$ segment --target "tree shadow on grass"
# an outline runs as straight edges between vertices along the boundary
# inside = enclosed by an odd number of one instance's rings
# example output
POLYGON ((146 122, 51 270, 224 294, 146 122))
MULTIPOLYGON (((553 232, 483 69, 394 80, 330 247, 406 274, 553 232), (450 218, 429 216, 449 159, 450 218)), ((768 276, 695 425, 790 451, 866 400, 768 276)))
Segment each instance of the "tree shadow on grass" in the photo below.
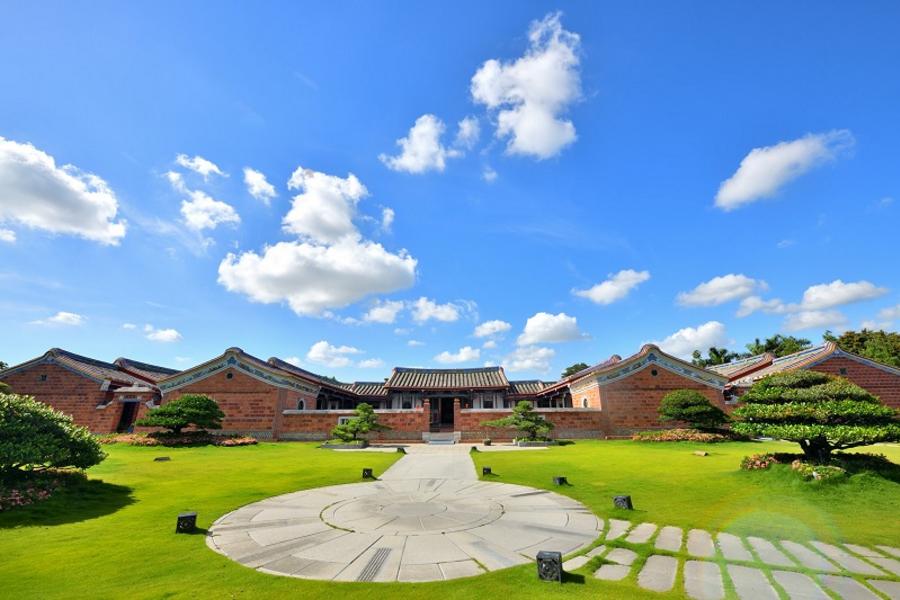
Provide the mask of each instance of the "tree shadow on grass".
POLYGON ((119 485, 107 483, 100 480, 88 480, 81 477, 71 477, 64 486, 56 490, 49 499, 6 511, 0 512, 0 529, 36 526, 52 526, 83 521, 111 514, 135 502, 131 488, 119 485))

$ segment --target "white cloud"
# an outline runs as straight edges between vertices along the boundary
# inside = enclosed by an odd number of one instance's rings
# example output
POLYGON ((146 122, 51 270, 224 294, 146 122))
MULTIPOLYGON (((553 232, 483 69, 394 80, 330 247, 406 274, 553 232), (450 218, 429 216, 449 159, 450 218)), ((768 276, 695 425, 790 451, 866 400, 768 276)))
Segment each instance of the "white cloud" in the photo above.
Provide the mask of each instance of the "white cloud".
POLYGON ((16 233, 12 230, 0 228, 0 241, 7 243, 16 243, 16 233))
POLYGON ((887 293, 887 288, 878 287, 867 281, 862 281, 846 283, 839 279, 830 283, 811 286, 804 293, 802 301, 803 310, 817 310, 830 308, 851 303, 877 298, 887 293))
POLYGON ((395 322, 397 315, 404 307, 403 301, 384 301, 378 303, 366 312, 363 318, 364 321, 390 324, 395 322))
POLYGON ((509 331, 512 327, 510 323, 500 320, 492 320, 479 324, 474 331, 474 336, 478 338, 482 338, 491 336, 509 331))
POLYGON ((777 248, 781 249, 785 249, 796 245, 796 240, 790 239, 783 239, 776 243, 777 248))
POLYGON ((360 235, 353 222, 359 201, 368 195, 368 189, 351 173, 344 178, 298 167, 291 176, 288 185, 288 189, 301 191, 293 199, 291 208, 283 221, 284 230, 306 239, 322 243, 333 243, 345 238, 359 239, 360 235))
POLYGON ((441 138, 445 130, 445 125, 439 118, 431 114, 426 114, 419 117, 408 133, 407 137, 398 139, 396 143, 401 147, 401 153, 395 157, 384 154, 379 155, 379 159, 391 170, 402 171, 409 173, 418 174, 433 170, 441 172, 445 169, 446 159, 461 156, 459 150, 449 149, 441 145, 441 138))
POLYGON ((127 330, 134 330, 138 327, 135 324, 131 323, 126 323, 122 324, 122 329, 127 330))
POLYGON ((176 163, 181 166, 202 175, 205 180, 212 174, 227 177, 227 174, 222 171, 216 164, 200 156, 189 157, 185 154, 179 154, 176 158, 176 163))
POLYGON ((482 344, 482 348, 487 349, 494 349, 498 346, 496 341, 491 339, 486 341, 482 344))
POLYGON ((517 339, 518 345, 523 346, 541 343, 556 343, 580 339, 585 336, 578 330, 577 319, 562 312, 555 315, 541 311, 528 319, 523 332, 517 339))
POLYGON ((482 179, 488 183, 492 183, 498 178, 498 173, 493 168, 489 166, 484 166, 482 173, 482 179))
POLYGON ((361 368, 379 368, 384 366, 384 361, 380 359, 374 358, 359 361, 357 366, 361 368))
POLYGON ((413 319, 420 324, 432 319, 443 322, 453 322, 459 319, 461 311, 461 307, 453 303, 438 304, 433 300, 421 296, 419 299, 412 303, 412 307, 413 319))
POLYGON ((487 60, 472 77, 470 90, 474 100, 497 112, 497 128, 495 134, 498 138, 510 137, 506 152, 533 156, 542 159, 554 156, 576 139, 575 127, 572 122, 561 117, 571 103, 580 97, 579 50, 580 40, 578 35, 563 29, 560 20, 561 14, 556 12, 532 23, 529 32, 529 47, 524 55, 513 62, 503 63, 496 59, 487 60))
POLYGON ((717 321, 711 321, 696 327, 688 327, 681 329, 662 340, 650 342, 657 345, 665 352, 684 358, 689 357, 694 350, 706 351, 710 347, 727 345, 729 341, 727 337, 725 325, 717 321))
POLYGON ((551 348, 535 346, 525 346, 517 348, 503 359, 502 364, 505 370, 510 372, 533 371, 544 373, 550 370, 550 362, 555 355, 555 351, 551 348))
POLYGON ((480 136, 480 127, 478 119, 472 116, 468 116, 459 121, 458 126, 458 131, 454 143, 455 146, 471 150, 477 142, 480 136))
MULTIPOLYGON (((91 173, 84 172, 72 165, 57 166, 53 157, 29 144, 22 144, 0 137, 0 224, 16 222, 27 227, 60 234, 73 235, 108 245, 117 245, 127 232, 125 220, 117 220, 118 202, 115 194, 103 179, 91 173)), ((5 228, 4 242, 15 241, 9 239, 11 231, 5 228)))
POLYGON ((410 347, 418 347, 423 346, 426 344, 423 342, 418 340, 410 339, 412 340, 408 340, 407 345, 410 347))
POLYGON ((785 320, 784 325, 786 330, 791 332, 817 328, 836 327, 841 327, 845 325, 847 321, 845 316, 841 313, 836 311, 808 310, 804 310, 788 316, 785 320))
POLYGON ((900 304, 892 307, 888 307, 883 309, 879 311, 878 315, 880 319, 885 320, 893 320, 900 319, 900 304))
POLYGON ((849 130, 834 130, 829 132, 818 134, 810 134, 792 141, 781 142, 772 146, 755 148, 743 159, 737 171, 720 185, 715 201, 716 206, 724 210, 729 211, 746 204, 776 195, 783 186, 817 166, 835 159, 844 151, 854 145, 854 138, 849 130))
POLYGON ((324 340, 321 340, 312 345, 307 353, 306 358, 311 362, 335 368, 346 367, 351 365, 353 361, 348 357, 359 354, 363 351, 354 347, 345 345, 339 346, 335 346, 324 340))
POLYGON ((650 279, 650 273, 646 271, 636 271, 627 269, 611 275, 604 281, 584 290, 573 290, 574 294, 580 297, 586 298, 597 304, 608 305, 624 298, 635 288, 640 284, 650 279))
POLYGON ((769 314, 782 314, 792 309, 792 307, 784 304, 781 300, 776 298, 768 300, 764 300, 760 297, 755 295, 744 298, 740 304, 736 316, 741 317, 745 317, 759 311, 769 314))
POLYGON ((182 176, 178 172, 168 171, 165 176, 174 189, 189 198, 182 201, 180 210, 185 224, 192 230, 199 231, 206 229, 215 229, 219 224, 228 223, 240 223, 240 217, 232 206, 224 202, 214 199, 203 191, 193 190, 187 187, 182 176))
POLYGON ((381 229, 386 232, 390 232, 395 218, 395 211, 391 208, 387 207, 383 207, 382 210, 381 229))
POLYGON ((474 348, 470 346, 464 346, 455 353, 447 351, 442 352, 433 358, 435 361, 443 364, 453 364, 474 361, 480 359, 480 349, 474 348))
POLYGON ((284 361, 292 365, 299 367, 301 367, 302 363, 302 361, 299 357, 295 356, 292 356, 285 358, 284 361))
POLYGON ((273 185, 268 182, 264 174, 261 172, 249 167, 243 168, 244 178, 244 182, 250 195, 269 206, 271 199, 276 197, 277 193, 273 185))
POLYGON ((331 245, 319 245, 302 242, 282 242, 266 247, 260 255, 250 250, 238 256, 230 252, 220 264, 218 281, 229 291, 243 293, 256 302, 273 303, 286 301, 293 311, 299 315, 319 316, 329 309, 343 307, 372 294, 387 293, 411 286, 415 279, 416 260, 404 251, 393 255, 378 243, 345 239, 331 245))
POLYGON ((766 290, 769 286, 763 281, 754 279, 741 274, 729 274, 722 276, 717 276, 706 282, 700 284, 691 291, 678 293, 677 302, 684 306, 714 306, 749 296, 759 290, 766 290))
POLYGON ((36 325, 53 326, 80 326, 87 320, 82 315, 70 312, 61 311, 47 318, 30 322, 30 324, 36 325))
POLYGON ((171 343, 179 341, 182 339, 182 335, 176 330, 171 328, 162 329, 158 329, 149 324, 144 326, 145 337, 149 340, 164 343, 171 343))

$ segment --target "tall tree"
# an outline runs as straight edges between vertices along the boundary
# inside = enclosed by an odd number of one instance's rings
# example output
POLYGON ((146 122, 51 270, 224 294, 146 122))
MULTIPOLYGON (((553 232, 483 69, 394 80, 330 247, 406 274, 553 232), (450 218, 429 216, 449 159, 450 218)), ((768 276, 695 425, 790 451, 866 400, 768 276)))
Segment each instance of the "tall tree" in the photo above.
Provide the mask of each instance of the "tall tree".
POLYGON ((753 342, 746 345, 748 353, 743 356, 751 356, 766 353, 772 353, 774 356, 779 357, 794 353, 812 346, 811 342, 807 339, 790 336, 785 336, 778 334, 768 338, 766 338, 762 343, 758 337, 753 342))
POLYGON ((576 373, 590 367, 587 364, 582 362, 577 363, 573 364, 563 370, 561 374, 561 378, 565 378, 576 373))
POLYGON ((711 347, 708 350, 708 358, 703 358, 702 354, 699 350, 695 350, 692 355, 692 363, 697 366, 702 367, 724 364, 728 363, 740 356, 738 353, 732 352, 725 348, 711 347))
POLYGON ((4 362, 5 361, 0 361, 0 370, 4 370, 4 369, 8 368, 8 363, 4 362))
POLYGON ((842 350, 865 357, 878 362, 900 368, 900 333, 864 329, 860 331, 847 331, 838 336, 833 335, 831 331, 826 331, 823 336, 824 340, 835 342, 842 350))

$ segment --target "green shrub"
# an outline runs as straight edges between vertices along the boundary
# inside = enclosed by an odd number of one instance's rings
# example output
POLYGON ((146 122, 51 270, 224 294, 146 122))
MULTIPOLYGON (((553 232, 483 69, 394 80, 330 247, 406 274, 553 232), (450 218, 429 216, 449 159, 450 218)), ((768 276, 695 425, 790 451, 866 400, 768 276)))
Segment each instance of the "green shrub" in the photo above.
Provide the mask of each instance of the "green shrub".
POLYGON ((380 431, 390 429, 389 427, 378 423, 378 418, 372 406, 365 402, 358 404, 355 410, 355 416, 344 423, 338 425, 332 429, 332 435, 345 443, 351 443, 357 441, 361 435, 365 435, 373 431, 380 431))
POLYGON ((512 415, 499 419, 480 423, 485 426, 499 428, 510 428, 524 433, 527 441, 533 441, 546 440, 550 431, 554 428, 554 424, 535 412, 532 403, 526 400, 521 400, 514 409, 512 415))
POLYGON ((100 463, 106 456, 98 442, 86 428, 75 424, 71 417, 29 397, 12 394, 0 394, 0 471, 7 472, 39 469, 48 467, 85 469, 100 463))
POLYGON ((900 423, 895 410, 880 403, 879 399, 846 379, 812 371, 799 370, 769 376, 755 383, 741 399, 745 403, 734 411, 734 416, 741 421, 733 425, 732 430, 750 436, 764 436, 798 442, 808 462, 827 463, 833 451, 889 441, 900 441, 900 423))
POLYGON ((679 421, 687 423, 694 429, 705 430, 716 430, 729 421, 727 415, 719 408, 715 406, 704 396, 698 391, 686 389, 679 389, 667 393, 662 400, 658 410, 661 421, 679 421))
POLYGON ((0 394, 9 394, 13 393, 11 388, 7 383, 0 381, 0 394))
POLYGON ((806 480, 827 481, 842 480, 847 478, 847 471, 839 466, 833 465, 815 465, 807 463, 797 458, 791 464, 791 469, 806 480))
POLYGON ((147 416, 137 421, 135 425, 164 428, 175 434, 180 434, 182 429, 193 426, 200 430, 211 429, 221 429, 224 415, 215 400, 203 394, 186 394, 150 411, 147 416))

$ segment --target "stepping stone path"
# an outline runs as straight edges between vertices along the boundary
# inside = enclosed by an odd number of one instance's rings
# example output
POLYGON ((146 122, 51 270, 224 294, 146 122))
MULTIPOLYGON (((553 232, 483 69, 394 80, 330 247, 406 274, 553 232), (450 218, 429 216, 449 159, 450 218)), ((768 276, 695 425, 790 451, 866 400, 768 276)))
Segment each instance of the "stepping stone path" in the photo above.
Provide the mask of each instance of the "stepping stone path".
POLYGON ((705 558, 715 556, 715 549, 711 535, 707 531, 696 529, 689 530, 687 541, 687 550, 690 555, 705 558))
POLYGON ((656 549, 678 552, 681 548, 683 537, 683 532, 679 527, 667 526, 661 529, 655 543, 656 549))
POLYGON ((684 570, 684 577, 685 589, 689 597, 699 600, 721 600, 724 596, 724 587, 720 570, 718 564, 711 562, 690 560, 685 563, 684 570))
POLYGON ((674 557, 659 555, 653 555, 648 558, 638 576, 638 585, 642 588, 658 592, 662 592, 669 591, 674 585, 676 577, 678 565, 678 560, 674 557))
POLYGON ((858 600, 880 600, 877 595, 855 580, 848 577, 829 575, 823 575, 821 579, 824 585, 843 598, 858 600))
POLYGON ((635 543, 645 543, 650 539, 657 529, 657 525, 650 523, 641 523, 633 529, 625 539, 626 542, 635 543))
POLYGON ((631 526, 631 522, 622 520, 610 519, 609 522, 609 529, 606 536, 606 540, 614 540, 625 534, 631 526))
POLYGON ((782 552, 770 541, 756 537, 747 537, 748 541, 762 562, 771 565, 795 567, 795 563, 782 552))
POLYGON ((869 575, 882 576, 883 572, 858 558, 852 556, 848 553, 833 545, 816 541, 810 543, 823 554, 850 572, 869 575))
POLYGON ((737 594, 741 600, 779 600, 778 594, 774 589, 763 571, 759 569, 737 565, 728 565, 727 569, 737 594))
POLYGON ((781 545, 799 561, 802 566, 818 571, 835 572, 839 572, 839 569, 821 556, 807 547, 799 543, 791 541, 782 541, 781 545))
MULTIPOLYGON (((900 600, 900 582, 893 581, 875 580, 867 580, 867 582, 879 591, 887 596, 892 600, 900 600)), ((880 545, 879 548, 883 548, 880 545)))
POLYGON ((743 544, 740 538, 734 535, 722 532, 718 534, 716 538, 721 552, 726 559, 740 561, 752 561, 753 557, 743 544))
POLYGON ((877 545, 876 548, 888 554, 895 556, 896 558, 900 558, 900 548, 882 545, 877 545))
POLYGON ((785 591, 790 598, 806 600, 830 600, 829 595, 825 592, 808 576, 802 573, 782 571, 773 571, 772 573, 775 580, 785 591))

